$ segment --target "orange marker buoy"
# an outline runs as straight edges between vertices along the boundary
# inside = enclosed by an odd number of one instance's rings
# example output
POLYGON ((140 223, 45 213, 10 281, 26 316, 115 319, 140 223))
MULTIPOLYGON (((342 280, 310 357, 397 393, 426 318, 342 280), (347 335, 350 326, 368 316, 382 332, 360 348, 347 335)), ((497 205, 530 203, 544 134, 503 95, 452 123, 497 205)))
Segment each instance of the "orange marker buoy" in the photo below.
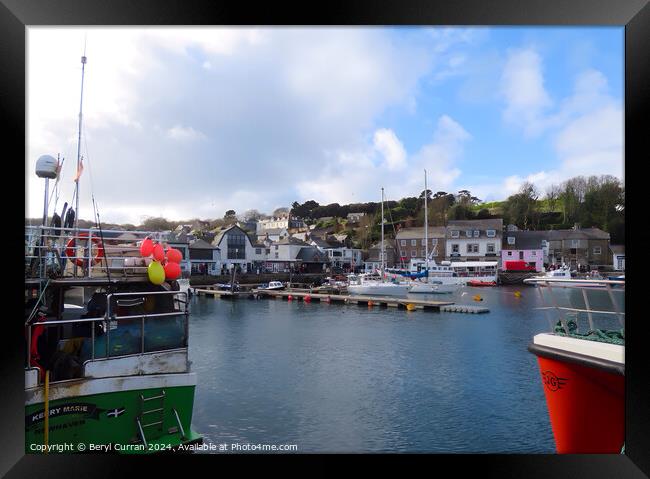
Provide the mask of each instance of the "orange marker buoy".
POLYGON ((332 302, 331 301, 330 297, 328 296, 329 297, 325 298, 325 302, 328 303, 332 302))
POLYGON ((368 301, 367 305, 370 309, 371 308, 374 306, 374 303, 371 301, 368 301))
POLYGON ((303 301, 307 303, 310 303, 311 301, 311 296, 309 295, 307 295, 303 297, 303 301))

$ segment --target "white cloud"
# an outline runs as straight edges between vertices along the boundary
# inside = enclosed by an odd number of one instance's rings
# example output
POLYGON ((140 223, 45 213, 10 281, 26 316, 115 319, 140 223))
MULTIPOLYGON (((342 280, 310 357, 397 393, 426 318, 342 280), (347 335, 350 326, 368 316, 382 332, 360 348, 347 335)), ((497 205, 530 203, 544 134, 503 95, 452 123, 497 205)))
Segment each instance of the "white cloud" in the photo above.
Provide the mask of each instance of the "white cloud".
POLYGON ((401 142, 392 130, 386 129, 380 129, 375 132, 373 144, 376 150, 384 156, 384 164, 388 170, 398 170, 403 169, 406 165, 406 152, 401 142))
POLYGON ((375 132, 372 145, 366 145, 352 151, 339 151, 330 155, 330 160, 325 164, 323 173, 319 176, 297 184, 297 190, 302 200, 313 199, 322 204, 337 202, 341 204, 353 202, 378 201, 380 187, 385 186, 387 199, 416 196, 424 189, 424 169, 428 170, 428 187, 434 191, 449 190, 462 172, 456 165, 462 155, 464 143, 471 138, 462 126, 447 115, 443 115, 438 120, 431 142, 425 145, 412 155, 408 154, 396 134, 390 129, 380 129, 375 132), (376 161, 377 154, 383 157, 384 161, 376 161), (390 156, 398 160, 387 161, 390 156), (400 164, 400 169, 395 168, 394 164, 400 164))
MULTIPOLYGON (((295 184, 307 181, 328 168, 328 152, 357 150, 363 144, 377 117, 389 107, 415 111, 418 80, 431 71, 433 53, 417 42, 392 37, 386 30, 373 28, 350 29, 248 28, 62 28, 28 28, 28 127, 27 181, 29 215, 40 215, 42 186, 33 175, 33 165, 39 155, 60 153, 67 158, 61 180, 61 204, 72 197, 78 114, 81 52, 87 35, 87 64, 84 91, 84 135, 81 152, 92 160, 94 193, 106 221, 117 221, 122 213, 134 219, 165 211, 183 218, 197 216, 220 217, 227 208, 269 210, 297 199, 295 184)), ((398 167, 404 156, 398 144, 379 134, 387 161, 398 167)), ((84 172, 81 189, 81 218, 89 217, 91 186, 84 172)))
POLYGON ((167 136, 173 140, 182 141, 193 141, 197 140, 206 139, 206 135, 201 132, 196 130, 191 127, 185 127, 180 125, 176 125, 168 130, 167 131, 167 136))
POLYGON ((508 122, 522 128, 527 136, 532 136, 539 134, 545 128, 543 116, 545 112, 552 104, 551 99, 544 86, 541 57, 535 50, 529 48, 510 50, 502 75, 501 91, 506 103, 506 107, 504 111, 504 119, 508 122))

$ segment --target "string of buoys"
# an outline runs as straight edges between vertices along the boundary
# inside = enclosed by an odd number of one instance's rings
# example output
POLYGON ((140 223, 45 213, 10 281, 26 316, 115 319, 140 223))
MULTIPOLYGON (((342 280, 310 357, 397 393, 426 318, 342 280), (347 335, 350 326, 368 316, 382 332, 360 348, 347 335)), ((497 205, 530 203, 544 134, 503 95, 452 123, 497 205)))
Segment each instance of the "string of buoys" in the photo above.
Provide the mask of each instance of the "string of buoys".
POLYGON ((154 242, 151 238, 147 237, 140 243, 140 253, 143 258, 153 257, 153 260, 147 268, 148 277, 151 282, 156 285, 160 285, 166 280, 174 280, 181 276, 181 271, 180 263, 182 259, 182 255, 180 251, 170 247, 166 252, 161 242, 154 242))

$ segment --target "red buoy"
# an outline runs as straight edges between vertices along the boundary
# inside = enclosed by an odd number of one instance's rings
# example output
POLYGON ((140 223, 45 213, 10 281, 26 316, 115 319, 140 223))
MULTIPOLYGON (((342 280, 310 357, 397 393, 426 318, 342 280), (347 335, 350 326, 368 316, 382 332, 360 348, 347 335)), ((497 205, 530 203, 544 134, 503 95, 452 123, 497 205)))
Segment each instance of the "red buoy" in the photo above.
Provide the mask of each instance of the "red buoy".
POLYGON ((308 303, 311 302, 311 296, 309 295, 305 295, 307 296, 304 296, 303 300, 308 303))
POLYGON ((288 301, 292 301, 293 297, 292 295, 288 295, 287 298, 288 301))

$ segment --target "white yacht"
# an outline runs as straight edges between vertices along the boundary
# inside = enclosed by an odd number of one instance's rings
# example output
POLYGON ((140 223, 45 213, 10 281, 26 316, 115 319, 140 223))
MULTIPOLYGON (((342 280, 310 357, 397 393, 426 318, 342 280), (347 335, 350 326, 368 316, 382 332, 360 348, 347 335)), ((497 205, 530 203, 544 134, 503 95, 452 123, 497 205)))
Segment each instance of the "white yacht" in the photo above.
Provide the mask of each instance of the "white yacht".
POLYGON ((388 281, 386 277, 384 239, 384 227, 385 223, 383 203, 384 203, 384 189, 381 188, 381 253, 381 269, 379 273, 365 273, 358 275, 348 275, 348 292, 353 295, 384 296, 407 296, 410 286, 408 282, 399 282, 395 276, 392 281, 388 281))
POLYGON ((407 282, 393 282, 382 280, 381 275, 374 273, 364 273, 362 274, 349 276, 348 292, 353 295, 382 296, 407 296, 411 285, 407 282))
POLYGON ((410 266, 411 280, 409 290, 410 293, 436 294, 443 293, 453 293, 457 291, 461 285, 458 277, 451 268, 447 266, 439 267, 433 259, 429 258, 428 223, 427 192, 426 169, 424 172, 424 212, 425 258, 424 263, 415 259, 411 259, 410 266), (422 272, 424 268, 424 274, 416 278, 412 276, 422 272))

